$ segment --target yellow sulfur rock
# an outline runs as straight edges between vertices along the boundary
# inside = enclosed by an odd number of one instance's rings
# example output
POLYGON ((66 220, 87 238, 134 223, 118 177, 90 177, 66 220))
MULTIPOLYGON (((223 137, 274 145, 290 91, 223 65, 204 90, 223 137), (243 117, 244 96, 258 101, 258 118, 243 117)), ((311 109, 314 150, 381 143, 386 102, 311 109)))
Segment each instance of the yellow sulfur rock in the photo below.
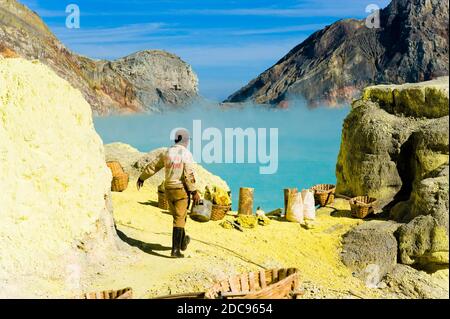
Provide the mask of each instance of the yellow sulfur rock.
POLYGON ((228 195, 228 191, 220 187, 216 186, 215 186, 211 189, 207 186, 206 186, 204 194, 204 198, 213 202, 213 203, 217 205, 226 206, 231 205, 231 199, 229 193, 228 195))
POLYGON ((221 226, 226 229, 232 229, 234 228, 231 222, 229 221, 225 221, 219 224, 221 225, 221 226))
POLYGON ((250 215, 239 215, 236 220, 236 221, 241 227, 246 228, 254 228, 257 224, 258 220, 256 216, 250 215))
POLYGON ((81 292, 80 278, 87 264, 85 254, 89 247, 100 247, 109 242, 109 234, 101 233, 103 221, 111 217, 105 206, 105 197, 111 185, 111 174, 105 163, 102 142, 93 127, 91 109, 80 92, 41 63, 22 59, 0 59, 0 241, 2 246, 0 256, 0 297, 52 297, 72 295, 81 292))

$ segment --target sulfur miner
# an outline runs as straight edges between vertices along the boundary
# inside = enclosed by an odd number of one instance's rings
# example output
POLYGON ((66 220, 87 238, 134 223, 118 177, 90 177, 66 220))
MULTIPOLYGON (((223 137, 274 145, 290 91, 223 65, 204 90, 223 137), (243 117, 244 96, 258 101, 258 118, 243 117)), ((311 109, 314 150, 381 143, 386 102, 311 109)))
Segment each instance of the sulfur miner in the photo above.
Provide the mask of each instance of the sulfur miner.
POLYGON ((137 184, 138 191, 143 185, 145 180, 151 177, 164 168, 165 170, 165 179, 164 184, 166 196, 169 204, 169 210, 173 217, 172 250, 170 255, 174 258, 182 258, 185 256, 180 252, 186 250, 191 239, 186 234, 185 227, 191 195, 195 206, 200 200, 200 196, 196 184, 193 166, 193 157, 188 148, 190 139, 188 130, 182 129, 176 132, 175 137, 175 144, 162 153, 146 166, 144 170, 138 179, 137 184))

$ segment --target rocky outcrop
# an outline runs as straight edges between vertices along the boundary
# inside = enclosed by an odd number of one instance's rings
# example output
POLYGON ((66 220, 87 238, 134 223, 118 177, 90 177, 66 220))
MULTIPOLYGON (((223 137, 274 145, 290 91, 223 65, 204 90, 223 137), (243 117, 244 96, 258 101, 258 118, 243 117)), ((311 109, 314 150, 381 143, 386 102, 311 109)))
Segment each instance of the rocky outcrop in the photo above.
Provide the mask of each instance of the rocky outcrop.
POLYGON ((363 281, 367 288, 381 288, 388 298, 448 298, 449 293, 448 284, 448 270, 442 269, 445 264, 445 258, 449 255, 441 252, 446 242, 445 230, 437 225, 436 221, 430 216, 422 216, 415 219, 410 224, 403 224, 392 221, 386 221, 374 220, 366 222, 349 231, 343 238, 343 248, 341 254, 342 262, 353 271, 353 275, 363 281), (421 270, 415 269, 410 265, 421 266, 421 270))
POLYGON ((388 221, 370 221, 359 226, 353 229, 344 236, 343 243, 342 260, 345 265, 354 271, 355 276, 359 278, 365 282, 367 286, 376 287, 386 274, 393 270, 397 263, 397 258, 398 244, 394 232, 402 225, 397 223, 388 221))
MULTIPOLYGON (((422 90, 432 92, 439 103, 432 104, 436 110, 433 114, 429 114, 430 118, 406 116, 392 104, 392 95, 388 94, 383 95, 378 87, 368 87, 363 94, 363 98, 355 102, 352 110, 344 122, 342 141, 336 170, 337 180, 337 191, 350 196, 367 194, 379 198, 380 208, 401 202, 412 200, 419 203, 420 199, 414 200, 416 191, 424 192, 426 187, 431 181, 425 181, 444 165, 448 165, 449 155, 448 149, 449 145, 448 88, 448 77, 436 81, 424 82, 420 84, 422 90), (443 116, 437 118, 438 114, 443 116)), ((417 86, 393 86, 389 89, 382 87, 383 91, 389 90, 397 95, 410 96, 417 92, 417 86)), ((420 106, 419 101, 413 100, 416 105, 410 109, 405 101, 403 111, 407 110, 430 109, 426 102, 420 106)), ((436 205, 448 210, 445 201, 439 201, 436 205)), ((445 184, 442 179, 443 190, 445 190, 445 184)), ((401 221, 408 221, 398 216, 401 221)), ((430 101, 426 97, 423 101, 430 101)))
POLYGON ((449 200, 449 110, 448 77, 439 80, 410 85, 398 85, 369 87, 364 91, 362 99, 354 102, 353 108, 344 123, 341 148, 336 169, 337 179, 337 192, 350 196, 365 195, 376 197, 379 203, 379 210, 383 209, 390 217, 398 222, 405 223, 394 233, 398 243, 399 263, 421 267, 433 264, 448 264, 449 200))
POLYGON ((420 215, 429 214, 448 230, 448 218, 447 213, 449 210, 449 176, 448 165, 444 165, 437 170, 437 172, 432 172, 430 177, 425 178, 414 185, 409 201, 400 202, 391 209, 391 217, 399 221, 408 222, 420 215))
POLYGON ((448 299, 449 295, 448 278, 442 277, 440 272, 429 274, 424 271, 420 271, 408 266, 399 264, 383 279, 387 286, 387 290, 394 294, 393 298, 397 299, 401 298, 414 299, 448 299))
POLYGON ((432 81, 428 81, 424 86, 424 83, 409 83, 402 85, 384 85, 372 86, 365 89, 363 95, 363 100, 376 102, 379 106, 390 114, 407 116, 412 117, 439 118, 449 115, 448 100, 449 90, 447 77, 442 77, 432 81))
POLYGON ((118 161, 121 165, 126 173, 135 178, 139 174, 133 166, 143 155, 140 151, 127 144, 121 143, 112 143, 104 145, 106 161, 118 161))
POLYGON ((374 84, 416 82, 424 81, 448 74, 449 57, 448 22, 449 0, 394 0, 380 12, 380 29, 367 29, 364 20, 346 19, 335 23, 315 33, 291 51, 272 67, 253 80, 246 86, 229 97, 227 102, 238 102, 251 101, 263 104, 268 103, 277 104, 289 98, 298 97, 305 98, 311 105, 324 104, 334 105, 351 100, 367 85, 374 84))
MULTIPOLYGON (((129 145, 122 143, 114 143, 105 145, 106 161, 119 161, 123 167, 125 172, 129 174, 135 182, 138 177, 146 166, 149 163, 161 153, 166 151, 166 148, 158 148, 147 153, 143 153, 134 148, 129 145)), ((194 164, 194 168, 197 179, 197 186, 202 192, 206 186, 217 186, 226 190, 230 189, 226 182, 219 177, 214 175, 205 169, 199 164, 194 164)), ((162 170, 153 177, 149 179, 146 183, 155 188, 163 182, 164 178, 164 170, 162 170)))
POLYGON ((80 90, 96 114, 103 115, 114 113, 128 113, 152 111, 162 111, 169 106, 180 107, 198 96, 198 79, 190 66, 175 55, 161 51, 147 51, 139 52, 115 61, 95 60, 80 56, 67 49, 52 33, 38 15, 19 3, 15 0, 0 0, 0 54, 6 57, 20 56, 27 59, 37 59, 49 66, 60 76, 68 81, 76 88, 80 90))
POLYGON ((445 227, 439 224, 437 220, 428 214, 427 216, 419 216, 407 224, 400 227, 398 233, 400 261, 402 264, 413 265, 420 265, 425 266, 431 264, 449 264, 449 244, 447 231, 445 227))
POLYGON ((81 294, 84 288, 86 268, 107 265, 112 253, 117 257, 122 244, 115 231, 110 202, 111 173, 105 164, 102 141, 94 130, 90 106, 83 98, 81 93, 47 67, 38 62, 32 62, 22 59, 4 59, 0 57, 0 213, 2 220, 0 224, 0 240, 2 244, 0 256, 0 298, 43 298, 74 297, 81 294))
POLYGON ((126 79, 135 90, 136 97, 144 107, 153 110, 160 110, 159 106, 179 106, 197 96, 198 87, 198 81, 196 76, 189 65, 173 54, 162 51, 144 51, 133 54, 110 63, 111 70, 114 71, 111 75, 111 81, 118 75, 126 79))

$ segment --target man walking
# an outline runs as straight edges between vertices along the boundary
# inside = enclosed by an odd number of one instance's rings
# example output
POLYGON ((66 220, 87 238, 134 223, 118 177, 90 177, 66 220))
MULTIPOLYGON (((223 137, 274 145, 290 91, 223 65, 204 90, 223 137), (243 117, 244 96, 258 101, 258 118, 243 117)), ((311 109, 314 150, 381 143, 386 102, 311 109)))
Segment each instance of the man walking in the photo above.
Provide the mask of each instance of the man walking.
POLYGON ((193 167, 193 157, 188 148, 190 138, 188 130, 182 129, 175 132, 175 144, 162 153, 150 163, 145 168, 137 182, 138 191, 143 185, 145 180, 151 177, 164 167, 165 169, 165 179, 164 184, 166 197, 169 204, 169 210, 173 217, 172 249, 171 256, 175 258, 182 258, 185 256, 180 252, 186 250, 191 238, 185 234, 185 227, 189 202, 191 195, 195 206, 200 200, 200 196, 196 186, 196 182, 193 167))

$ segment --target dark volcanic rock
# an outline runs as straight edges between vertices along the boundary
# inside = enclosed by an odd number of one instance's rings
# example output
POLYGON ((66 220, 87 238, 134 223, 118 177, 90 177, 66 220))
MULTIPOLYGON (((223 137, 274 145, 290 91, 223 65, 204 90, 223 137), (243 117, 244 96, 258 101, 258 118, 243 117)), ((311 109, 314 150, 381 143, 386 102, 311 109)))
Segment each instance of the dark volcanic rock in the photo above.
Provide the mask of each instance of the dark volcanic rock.
POLYGON ((75 54, 66 48, 52 33, 38 15, 19 3, 15 0, 0 0, 0 55, 7 57, 13 57, 20 56, 27 59, 37 59, 51 67, 58 75, 70 82, 73 86, 81 91, 95 113, 102 115, 113 113, 128 113, 163 110, 163 106, 180 106, 197 97, 198 93, 198 82, 197 77, 189 65, 173 54, 161 51, 149 51, 139 52, 116 61, 92 60, 75 54))
POLYGON ((277 63, 243 88, 229 97, 227 102, 241 102, 249 100, 259 103, 278 103, 292 96, 302 97, 312 104, 326 103, 331 105, 350 100, 364 87, 371 84, 417 82, 429 80, 441 76, 448 75, 449 54, 448 25, 448 0, 393 0, 390 5, 380 12, 381 24, 379 29, 370 29, 365 26, 365 21, 350 19, 339 21, 315 33, 291 51, 277 63))
POLYGON ((385 275, 393 269, 397 263, 397 254, 398 246, 394 233, 400 225, 394 222, 388 221, 370 221, 359 226, 347 233, 343 239, 343 246, 342 259, 344 264, 355 272, 356 276, 366 282, 367 284, 376 286, 382 279, 385 275))

